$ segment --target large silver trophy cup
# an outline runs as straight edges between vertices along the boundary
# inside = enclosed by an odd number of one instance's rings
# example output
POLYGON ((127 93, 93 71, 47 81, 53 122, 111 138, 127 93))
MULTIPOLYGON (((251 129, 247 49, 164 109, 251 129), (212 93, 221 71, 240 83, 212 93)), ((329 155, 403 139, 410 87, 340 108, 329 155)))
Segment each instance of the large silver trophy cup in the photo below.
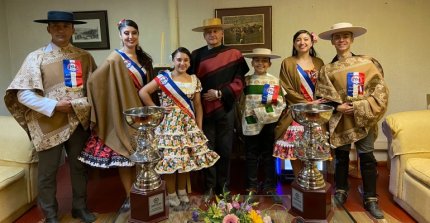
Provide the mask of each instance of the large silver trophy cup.
POLYGON ((295 147, 294 153, 296 157, 304 163, 304 168, 300 171, 296 180, 293 184, 292 197, 292 210, 306 219, 326 219, 330 211, 331 201, 330 185, 324 181, 323 176, 317 167, 317 162, 326 160, 330 158, 330 150, 331 146, 328 141, 328 134, 322 126, 328 122, 331 117, 334 107, 322 104, 297 104, 291 106, 292 117, 295 121, 304 126, 304 130, 303 135, 297 137, 294 143, 295 147))
POLYGON ((301 137, 296 138, 295 145, 295 156, 304 162, 304 167, 300 172, 297 181, 300 186, 307 189, 320 189, 325 187, 325 182, 323 177, 317 167, 317 161, 324 161, 330 158, 330 145, 328 142, 328 134, 321 126, 329 121, 333 111, 333 107, 321 104, 298 104, 291 106, 293 120, 294 119, 298 123, 304 126, 304 131, 301 137))
POLYGON ((157 164, 163 157, 162 153, 158 150, 154 144, 154 128, 160 124, 164 118, 165 112, 164 108, 156 106, 147 106, 128 109, 123 112, 126 121, 129 126, 137 130, 136 141, 136 151, 128 158, 141 167, 136 180, 133 185, 130 196, 130 200, 131 212, 129 222, 157 222, 168 218, 168 210, 165 206, 165 183, 161 179, 154 169, 157 164))

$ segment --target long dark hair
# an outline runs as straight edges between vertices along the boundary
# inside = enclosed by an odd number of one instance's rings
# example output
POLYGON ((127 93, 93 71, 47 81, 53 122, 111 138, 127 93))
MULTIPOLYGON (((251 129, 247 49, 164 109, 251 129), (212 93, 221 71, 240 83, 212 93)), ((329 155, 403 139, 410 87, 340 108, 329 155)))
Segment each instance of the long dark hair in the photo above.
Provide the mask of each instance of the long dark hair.
POLYGON ((312 46, 309 51, 309 55, 316 58, 317 54, 313 46, 314 44, 314 40, 312 35, 309 31, 305 30, 299 30, 298 33, 297 31, 293 37, 293 43, 292 52, 292 56, 296 56, 298 55, 298 51, 295 49, 294 45, 295 41, 300 34, 306 33, 310 37, 312 44, 312 46))
MULTIPOLYGON (((140 46, 141 45, 137 45, 136 48, 136 53, 138 61, 145 69, 150 77, 152 77, 153 72, 153 68, 152 63, 153 61, 150 55, 145 52, 140 46)), ((138 25, 132 20, 126 19, 122 19, 118 24, 118 29, 120 33, 122 29, 127 26, 130 26, 136 29, 138 32, 139 33, 138 25)))

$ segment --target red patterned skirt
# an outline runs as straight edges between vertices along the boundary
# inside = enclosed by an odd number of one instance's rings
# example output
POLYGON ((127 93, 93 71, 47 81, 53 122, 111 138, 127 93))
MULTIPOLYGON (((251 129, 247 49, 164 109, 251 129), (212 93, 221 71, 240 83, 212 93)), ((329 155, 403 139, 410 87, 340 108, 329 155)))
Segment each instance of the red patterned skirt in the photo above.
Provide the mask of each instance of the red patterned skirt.
POLYGON ((104 143, 93 131, 88 141, 87 142, 85 147, 78 158, 80 161, 94 167, 104 168, 121 167, 130 167, 135 165, 127 158, 116 152, 106 145, 104 143))

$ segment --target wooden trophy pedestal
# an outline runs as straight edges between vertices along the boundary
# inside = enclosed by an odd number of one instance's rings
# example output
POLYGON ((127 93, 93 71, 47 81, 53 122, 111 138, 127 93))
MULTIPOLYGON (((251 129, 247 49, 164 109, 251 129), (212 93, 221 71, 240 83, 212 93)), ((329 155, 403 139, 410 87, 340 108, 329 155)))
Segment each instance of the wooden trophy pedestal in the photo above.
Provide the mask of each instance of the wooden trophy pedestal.
POLYGON ((169 214, 169 210, 167 205, 166 198, 165 182, 162 180, 161 186, 155 190, 145 191, 141 191, 137 189, 133 186, 130 195, 130 215, 129 222, 134 223, 152 223, 159 222, 163 220, 168 219, 169 214))
POLYGON ((291 202, 291 214, 295 216, 299 216, 303 218, 308 222, 328 222, 332 215, 331 206, 331 186, 327 181, 325 188, 313 190, 304 189, 294 181, 291 185, 292 189, 291 202))

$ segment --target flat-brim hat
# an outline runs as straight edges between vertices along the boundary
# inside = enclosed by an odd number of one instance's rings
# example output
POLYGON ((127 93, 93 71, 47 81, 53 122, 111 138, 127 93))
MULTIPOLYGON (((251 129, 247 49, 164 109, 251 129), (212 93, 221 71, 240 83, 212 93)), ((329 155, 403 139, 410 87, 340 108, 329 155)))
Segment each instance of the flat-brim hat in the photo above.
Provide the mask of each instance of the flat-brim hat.
POLYGON ((275 59, 280 58, 280 56, 275 54, 273 54, 271 50, 266 48, 254 48, 252 51, 252 53, 249 53, 243 54, 244 57, 249 58, 262 57, 266 58, 275 59))
POLYGON ((65 22, 75 24, 84 24, 87 22, 75 20, 74 15, 72 12, 60 11, 48 11, 47 15, 47 19, 43 19, 35 20, 33 21, 39 23, 59 22, 65 22))
POLYGON ((367 31, 365 28, 357 26, 354 26, 350 23, 342 22, 344 23, 337 23, 331 26, 330 30, 323 32, 318 35, 321 39, 327 40, 331 40, 333 34, 341 32, 345 32, 347 31, 352 33, 354 38, 362 35, 366 33, 367 31))
POLYGON ((211 18, 203 20, 203 26, 202 26, 192 29, 192 31, 199 32, 204 32, 205 29, 214 28, 220 28, 224 30, 225 29, 233 27, 233 25, 231 24, 222 24, 220 18, 211 18))

